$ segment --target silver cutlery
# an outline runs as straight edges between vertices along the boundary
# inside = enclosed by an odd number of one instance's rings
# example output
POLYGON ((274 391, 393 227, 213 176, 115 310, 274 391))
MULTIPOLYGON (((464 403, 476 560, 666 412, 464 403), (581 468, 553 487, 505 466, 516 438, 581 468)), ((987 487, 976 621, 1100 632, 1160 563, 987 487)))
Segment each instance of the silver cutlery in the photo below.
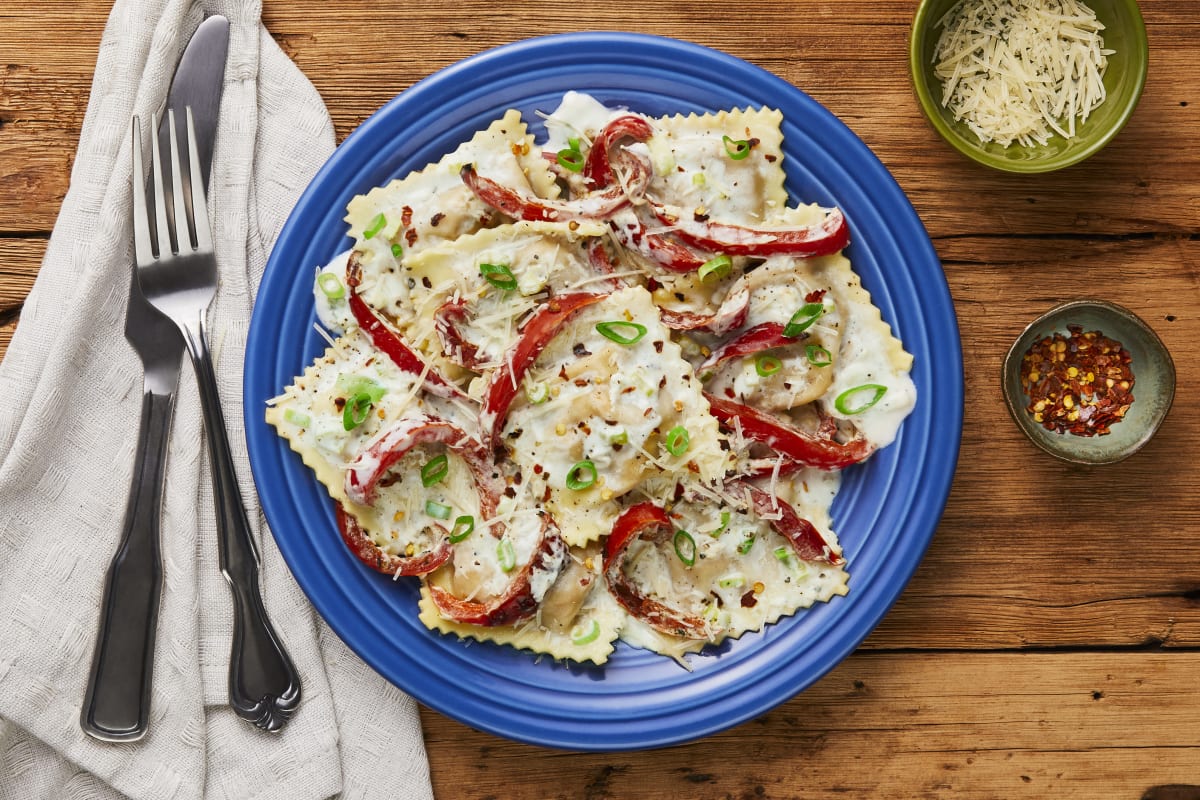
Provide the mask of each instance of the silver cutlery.
MULTIPOLYGON (((147 731, 153 673, 153 660, 162 576, 160 541, 161 494, 168 441, 184 343, 173 323, 143 299, 133 263, 131 265, 125 336, 143 362, 144 384, 136 455, 121 540, 107 573, 95 648, 80 720, 84 732, 105 741, 130 741, 142 738, 147 731)), ((221 96, 228 41, 228 20, 216 14, 202 22, 190 39, 174 75, 166 106, 198 108, 197 140, 205 186, 221 96)), ((159 130, 160 142, 165 142, 169 132, 164 125, 159 130)))
MULTIPOLYGON (((145 299, 177 325, 192 361, 200 391, 217 511, 220 566, 231 588, 234 604, 234 631, 229 674, 229 701, 236 713, 266 731, 279 731, 297 706, 301 695, 298 673, 266 615, 259 587, 259 557, 237 482, 207 341, 206 314, 217 288, 218 270, 210 232, 192 110, 186 109, 187 181, 180 157, 174 110, 168 109, 173 225, 167 219, 163 161, 157 139, 152 137, 155 230, 158 236, 152 237, 146 196, 134 186, 134 232, 138 280, 145 299)), ((139 121, 134 122, 134 175, 142 174, 139 121)))

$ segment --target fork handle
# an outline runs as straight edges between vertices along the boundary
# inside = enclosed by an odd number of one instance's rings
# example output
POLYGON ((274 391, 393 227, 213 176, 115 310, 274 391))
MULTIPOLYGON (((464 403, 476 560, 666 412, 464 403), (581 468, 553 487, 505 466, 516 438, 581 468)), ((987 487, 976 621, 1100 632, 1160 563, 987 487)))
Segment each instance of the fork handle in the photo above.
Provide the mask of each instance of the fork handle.
POLYGON ((139 436, 122 537, 107 574, 92 665, 80 719, 83 730, 92 737, 107 741, 130 741, 142 738, 147 730, 153 672, 153 660, 162 577, 160 549, 160 525, 161 493, 167 444, 175 396, 146 390, 143 394, 139 436))
POLYGON ((199 384, 207 440, 209 447, 217 515, 220 567, 231 588, 234 604, 234 629, 229 672, 229 701, 236 713, 264 730, 280 731, 300 701, 300 683, 298 673, 266 614, 259 587, 259 555, 254 542, 236 476, 202 318, 200 325, 187 330, 185 338, 199 384))

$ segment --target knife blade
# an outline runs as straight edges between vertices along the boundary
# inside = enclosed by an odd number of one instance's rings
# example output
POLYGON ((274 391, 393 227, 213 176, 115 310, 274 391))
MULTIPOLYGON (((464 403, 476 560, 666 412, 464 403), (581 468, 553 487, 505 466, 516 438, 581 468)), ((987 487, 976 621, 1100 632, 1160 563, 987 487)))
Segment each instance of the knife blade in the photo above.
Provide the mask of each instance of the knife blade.
MULTIPOLYGON (((81 728, 90 736, 107 741, 132 741, 144 737, 148 726, 158 610, 162 579, 159 533, 162 488, 168 442, 184 344, 176 326, 143 298, 134 267, 131 263, 125 337, 142 360, 144 376, 138 441, 121 540, 107 573, 92 667, 80 717, 81 728)), ((176 68, 165 105, 181 114, 186 105, 192 108, 203 180, 207 189, 229 42, 229 24, 227 18, 214 14, 203 21, 192 35, 176 68)), ((169 152, 169 129, 164 123, 157 132, 163 152, 169 152)), ((165 196, 171 196, 170 175, 167 170, 165 196)), ((172 218, 174 210, 168 202, 165 211, 172 218)), ((184 183, 185 196, 190 196, 190 186, 184 183)))

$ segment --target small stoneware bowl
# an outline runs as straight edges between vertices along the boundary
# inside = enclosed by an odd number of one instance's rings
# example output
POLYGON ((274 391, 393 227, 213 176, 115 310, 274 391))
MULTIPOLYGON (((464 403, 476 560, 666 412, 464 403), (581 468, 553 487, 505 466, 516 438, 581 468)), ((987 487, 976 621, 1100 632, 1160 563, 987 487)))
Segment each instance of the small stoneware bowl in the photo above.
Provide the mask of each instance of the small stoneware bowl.
POLYGON ((1075 300, 1055 307, 1032 322, 1014 342, 1003 364, 1002 383, 1005 400, 1013 419, 1034 444, 1049 454, 1068 462, 1093 465, 1110 464, 1126 459, 1149 441, 1161 425, 1172 403, 1175 387, 1175 369, 1169 353, 1160 339, 1146 323, 1130 311, 1112 303, 1099 300, 1075 300), (1071 324, 1081 326, 1084 332, 1098 331, 1121 344, 1131 357, 1130 367, 1133 373, 1133 400, 1124 418, 1112 424, 1109 434, 1089 436, 1051 431, 1036 422, 1027 409, 1030 401, 1020 381, 1023 357, 1035 343, 1058 332, 1068 337, 1071 324))
POLYGON ((1100 150, 1113 139, 1130 118, 1139 101, 1146 79, 1148 64, 1148 46, 1144 22, 1135 0, 1085 0, 1105 27, 1102 33, 1106 49, 1113 49, 1103 81, 1107 97, 1076 130, 1076 135, 1069 140, 1054 134, 1046 144, 1026 146, 1015 143, 1005 147, 995 142, 984 144, 963 122, 955 121, 952 113, 942 105, 942 84, 934 73, 934 51, 943 29, 937 24, 958 0, 921 0, 917 10, 910 35, 910 70, 919 102, 933 126, 946 141, 965 156, 992 168, 1017 173, 1042 173, 1077 164, 1100 150))

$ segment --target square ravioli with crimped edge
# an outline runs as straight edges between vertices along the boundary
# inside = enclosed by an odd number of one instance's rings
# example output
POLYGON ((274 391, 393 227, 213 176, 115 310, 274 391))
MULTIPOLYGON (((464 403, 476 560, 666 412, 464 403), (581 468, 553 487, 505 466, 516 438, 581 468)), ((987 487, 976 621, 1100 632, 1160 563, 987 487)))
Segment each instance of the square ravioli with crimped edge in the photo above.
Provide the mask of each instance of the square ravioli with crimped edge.
POLYGON ((656 133, 647 142, 656 172, 648 191, 661 201, 714 218, 744 223, 761 223, 778 215, 787 205, 781 131, 782 115, 778 110, 746 108, 707 114, 678 115, 658 118, 655 122, 656 133))
POLYGON ((840 208, 790 203, 784 189, 782 118, 770 108, 649 117, 571 92, 546 119, 547 140, 535 144, 518 112, 510 112, 435 164, 352 200, 347 219, 356 247, 319 272, 314 289, 320 320, 341 336, 268 409, 267 418, 329 490, 346 544, 373 570, 421 579, 420 620, 430 631, 525 649, 559 659, 605 663, 620 640, 688 664, 687 656, 848 592, 850 569, 829 515, 844 470, 891 443, 916 401, 909 356, 843 255, 850 228, 840 208))
POLYGON ((540 487, 543 504, 558 521, 568 544, 579 545, 596 540, 610 531, 627 493, 646 486, 650 475, 691 476, 713 484, 723 477, 732 463, 690 363, 685 360, 645 289, 633 286, 614 293, 578 313, 543 349, 525 379, 523 396, 511 408, 500 439, 527 478, 540 487))
POLYGON ((506 217, 477 198, 459 177, 463 166, 470 165, 489 179, 549 198, 557 193, 556 181, 533 144, 518 111, 510 111, 445 157, 421 170, 351 199, 345 218, 362 273, 361 294, 367 303, 382 313, 392 315, 403 311, 407 280, 396 270, 406 255, 505 221, 506 217))
POLYGON ((450 371, 460 367, 482 374, 503 365, 506 354, 518 338, 518 324, 554 293, 603 289, 609 278, 597 274, 589 262, 589 249, 598 237, 604 237, 608 229, 600 222, 559 222, 521 221, 478 231, 431 247, 406 257, 398 269, 408 288, 407 315, 393 314, 399 332, 434 364, 450 371))
MULTIPOLYGON (((417 377, 401 370, 375 350, 366 336, 356 328, 334 341, 316 361, 267 407, 266 418, 316 476, 345 514, 355 520, 356 528, 386 556, 402 556, 429 549, 432 545, 430 528, 411 521, 423 519, 427 492, 398 480, 382 488, 372 505, 354 501, 346 493, 346 468, 380 436, 400 422, 430 413, 445 417, 454 412, 444 402, 422 395, 417 377), (347 406, 355 397, 369 397, 370 409, 353 426, 355 409, 347 406)), ((478 505, 467 471, 448 458, 447 477, 439 488, 438 501, 452 495, 460 507, 478 505)), ((414 459, 400 465, 397 474, 423 466, 414 459)))

